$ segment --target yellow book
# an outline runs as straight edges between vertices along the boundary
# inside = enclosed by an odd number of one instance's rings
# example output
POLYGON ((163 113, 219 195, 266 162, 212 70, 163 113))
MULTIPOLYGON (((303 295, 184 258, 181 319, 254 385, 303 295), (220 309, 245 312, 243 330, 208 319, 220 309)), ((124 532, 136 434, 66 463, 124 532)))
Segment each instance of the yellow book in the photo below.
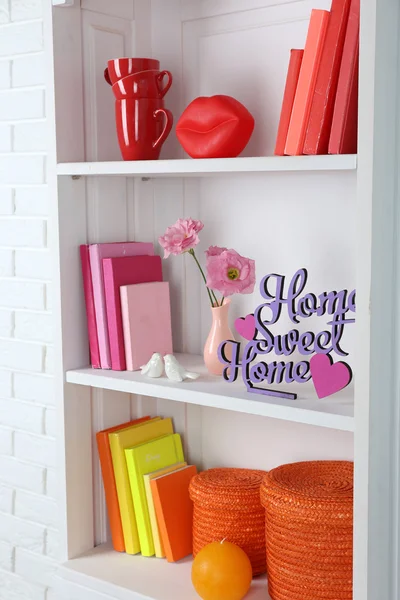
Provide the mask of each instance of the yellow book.
POLYGON ((165 553, 163 543, 160 534, 153 498, 151 488, 151 480, 158 477, 165 475, 186 466, 187 462, 182 462, 148 474, 143 477, 147 502, 152 533, 155 551, 155 556, 158 558, 165 558, 165 553))
POLYGON ((136 554, 140 552, 140 545, 128 473, 125 456, 125 449, 165 435, 173 434, 173 428, 172 419, 163 419, 157 418, 152 420, 124 430, 109 434, 109 438, 120 512, 126 552, 129 554, 136 554))
POLYGON ((147 503, 143 477, 144 475, 175 464, 184 460, 181 438, 179 434, 168 435, 163 437, 135 447, 126 449, 125 454, 136 518, 141 550, 143 556, 153 556, 155 552, 151 525, 147 503))

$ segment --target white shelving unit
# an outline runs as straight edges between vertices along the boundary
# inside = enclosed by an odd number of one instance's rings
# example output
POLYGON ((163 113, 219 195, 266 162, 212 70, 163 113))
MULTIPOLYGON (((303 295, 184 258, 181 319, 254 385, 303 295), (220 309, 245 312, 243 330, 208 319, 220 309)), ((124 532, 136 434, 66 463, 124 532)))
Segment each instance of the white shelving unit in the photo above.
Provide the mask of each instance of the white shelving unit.
MULTIPOLYGON (((398 166, 400 131, 398 127, 400 11, 397 0, 370 0, 362 2, 360 61, 359 150, 358 156, 272 157, 290 48, 303 47, 311 8, 329 9, 331 0, 79 0, 61 8, 47 6, 46 33, 49 60, 48 113, 54 117, 54 158, 48 162, 48 178, 54 192, 55 314, 58 338, 56 346, 57 391, 60 428, 58 463, 63 564, 57 574, 57 591, 62 600, 196 600, 190 581, 190 560, 174 566, 160 560, 115 553, 110 549, 104 496, 95 443, 95 432, 146 414, 173 417, 176 431, 183 435, 186 459, 202 468, 229 466, 269 469, 283 463, 316 459, 355 459, 354 600, 397 600, 399 595, 399 525, 400 404, 396 370, 400 354, 398 317, 400 236, 398 166), (349 326, 342 341, 355 376, 355 386, 329 399, 319 400, 311 386, 299 386, 297 401, 282 401, 247 393, 243 383, 230 384, 206 374, 200 356, 211 321, 207 298, 189 257, 171 258, 163 263, 164 278, 170 282, 174 346, 190 369, 202 373, 198 381, 176 385, 164 379, 149 381, 137 374, 88 369, 88 344, 78 248, 80 244, 128 240, 154 241, 179 217, 200 218, 204 223, 199 254, 211 244, 232 247, 256 260, 258 283, 266 273, 281 273, 289 279, 300 266, 308 269, 310 290, 357 289, 356 326, 349 326), (160 161, 121 162, 116 139, 112 93, 102 76, 108 58, 132 55, 155 56, 175 77, 165 102, 177 118, 196 96, 220 93, 236 96, 254 114, 257 127, 243 158, 193 161, 185 157, 173 133, 167 141, 160 161)), ((251 313, 261 298, 257 288, 252 296, 234 297, 231 319, 251 313)), ((248 600, 268 600, 265 578, 254 581, 248 600)), ((292 327, 285 317, 275 333, 285 333, 292 327)), ((300 324, 305 329, 322 330, 327 323, 300 324)))

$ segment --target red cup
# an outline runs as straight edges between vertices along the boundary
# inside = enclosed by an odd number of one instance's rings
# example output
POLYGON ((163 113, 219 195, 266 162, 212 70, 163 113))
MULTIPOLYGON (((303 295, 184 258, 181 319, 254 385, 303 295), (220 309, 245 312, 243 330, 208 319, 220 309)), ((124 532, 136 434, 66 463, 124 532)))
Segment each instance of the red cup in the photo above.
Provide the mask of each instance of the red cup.
POLYGON ((141 71, 154 70, 160 71, 160 63, 158 60, 147 58, 116 58, 108 61, 108 68, 105 69, 104 74, 105 79, 110 85, 114 85, 120 79, 141 71))
POLYGON ((161 148, 171 131, 173 124, 173 117, 171 112, 163 107, 163 100, 142 98, 143 99, 130 99, 116 100, 116 122, 118 139, 123 159, 127 161, 136 160, 158 160, 161 151, 161 148))
POLYGON ((148 98, 160 99, 164 97, 170 88, 173 81, 172 74, 168 71, 149 70, 136 73, 119 80, 112 87, 116 99, 121 100, 129 98, 133 99, 148 98), (164 78, 167 78, 165 85, 164 84, 164 78))

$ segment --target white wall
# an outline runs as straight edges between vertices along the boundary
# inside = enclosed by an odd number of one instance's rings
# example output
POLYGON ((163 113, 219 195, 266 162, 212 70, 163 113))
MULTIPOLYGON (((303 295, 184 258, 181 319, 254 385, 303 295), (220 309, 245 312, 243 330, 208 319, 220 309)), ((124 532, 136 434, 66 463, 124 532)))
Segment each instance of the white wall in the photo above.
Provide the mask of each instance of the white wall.
POLYGON ((52 318, 50 300, 51 258, 48 246, 48 224, 49 200, 45 177, 47 138, 45 108, 45 80, 42 11, 42 0, 0 0, 0 600, 49 600, 53 595, 47 590, 57 559, 58 535, 56 529, 57 518, 55 466, 55 416, 52 371, 52 318))

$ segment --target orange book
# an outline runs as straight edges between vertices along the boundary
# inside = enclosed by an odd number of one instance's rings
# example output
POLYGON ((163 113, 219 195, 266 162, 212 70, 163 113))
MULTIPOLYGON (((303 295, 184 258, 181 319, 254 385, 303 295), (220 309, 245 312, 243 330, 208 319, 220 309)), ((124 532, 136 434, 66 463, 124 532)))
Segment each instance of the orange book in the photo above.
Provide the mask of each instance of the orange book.
POLYGON ((312 101, 314 93, 329 20, 329 11, 313 9, 311 15, 306 44, 303 57, 289 127, 285 149, 285 155, 299 155, 303 153, 305 139, 310 113, 312 101))
POLYGON ((100 462, 108 514, 113 546, 116 551, 121 552, 125 552, 125 546, 117 493, 112 459, 108 434, 137 425, 150 420, 149 415, 140 419, 135 420, 101 431, 96 434, 96 438, 100 462))
POLYGON ((188 466, 163 476, 151 480, 151 488, 160 532, 166 556, 168 562, 176 562, 192 553, 193 504, 189 495, 189 485, 192 478, 197 474, 196 466, 188 466))
POLYGON ((298 82, 304 51, 301 49, 291 49, 290 58, 286 82, 283 99, 274 155, 283 156, 285 152, 285 148, 292 110, 298 82))

